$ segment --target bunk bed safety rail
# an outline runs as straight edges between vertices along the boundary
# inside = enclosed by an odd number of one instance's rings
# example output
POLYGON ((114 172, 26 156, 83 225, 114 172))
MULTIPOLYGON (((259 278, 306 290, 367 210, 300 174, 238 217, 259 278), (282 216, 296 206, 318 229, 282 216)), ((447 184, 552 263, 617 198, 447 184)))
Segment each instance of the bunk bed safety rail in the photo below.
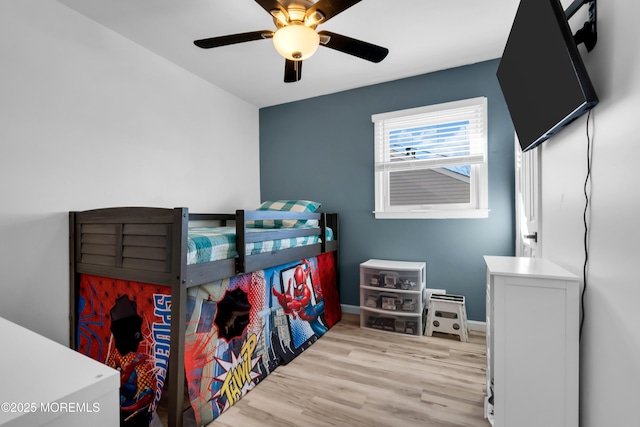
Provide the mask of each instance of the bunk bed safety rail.
POLYGON ((70 228, 75 268, 75 273, 83 273, 106 277, 121 278, 131 280, 151 280, 155 283, 170 286, 175 284, 179 278, 181 254, 183 250, 182 237, 182 228, 187 226, 188 217, 187 208, 164 209, 155 208, 129 207, 131 208, 111 208, 69 213, 72 227, 70 228))

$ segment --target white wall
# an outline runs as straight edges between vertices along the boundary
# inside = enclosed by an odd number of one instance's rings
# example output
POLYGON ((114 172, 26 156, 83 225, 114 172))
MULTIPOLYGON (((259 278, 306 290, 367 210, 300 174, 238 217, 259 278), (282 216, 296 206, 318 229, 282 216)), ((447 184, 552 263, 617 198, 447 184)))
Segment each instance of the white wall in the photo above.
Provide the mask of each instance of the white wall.
MULTIPOLYGON (((593 109, 593 151, 588 272, 585 299, 585 320, 581 344, 581 427, 640 427, 638 408, 640 401, 640 265, 640 230, 636 225, 640 204, 640 191, 638 175, 640 156, 640 48, 637 31, 640 3, 630 0, 598 1, 598 42, 592 53, 580 50, 601 102, 593 109)), ((582 214, 585 206, 583 187, 587 170, 586 115, 542 145, 542 252, 544 257, 555 261, 581 276, 584 259, 582 214)))
POLYGON ((40 0, 1 0, 0 5, 0 316, 68 345, 68 211, 114 206, 188 207, 192 211, 228 212, 240 208, 250 208, 259 205, 259 138, 257 109, 54 1, 40 0))

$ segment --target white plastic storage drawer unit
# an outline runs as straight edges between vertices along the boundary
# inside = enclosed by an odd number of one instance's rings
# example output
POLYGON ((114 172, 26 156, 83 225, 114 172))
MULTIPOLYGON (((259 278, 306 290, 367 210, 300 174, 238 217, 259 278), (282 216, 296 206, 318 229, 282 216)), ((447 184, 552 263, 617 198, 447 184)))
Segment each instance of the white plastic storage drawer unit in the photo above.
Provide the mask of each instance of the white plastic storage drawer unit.
POLYGON ((426 285, 426 262, 410 262, 372 259, 360 264, 360 305, 361 327, 411 335, 420 336, 424 333, 426 285))

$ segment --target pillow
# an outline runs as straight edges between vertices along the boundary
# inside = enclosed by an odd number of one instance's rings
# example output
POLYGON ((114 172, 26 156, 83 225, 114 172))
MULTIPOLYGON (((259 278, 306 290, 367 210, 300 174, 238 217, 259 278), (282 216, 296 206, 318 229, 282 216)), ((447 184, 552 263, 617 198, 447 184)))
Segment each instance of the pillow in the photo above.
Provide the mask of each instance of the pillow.
MULTIPOLYGON (((278 200, 274 201, 265 201, 255 210, 268 211, 304 212, 315 212, 321 205, 320 203, 306 200, 278 200)), ((256 220, 247 222, 246 226, 250 228, 294 228, 318 226, 318 220, 256 220)))

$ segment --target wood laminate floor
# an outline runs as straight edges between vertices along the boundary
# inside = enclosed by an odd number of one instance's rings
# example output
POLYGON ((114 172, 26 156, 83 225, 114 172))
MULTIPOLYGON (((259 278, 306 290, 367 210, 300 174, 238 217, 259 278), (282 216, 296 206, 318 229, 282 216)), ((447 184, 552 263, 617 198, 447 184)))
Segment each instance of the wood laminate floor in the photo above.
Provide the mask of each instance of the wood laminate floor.
POLYGON ((455 426, 486 427, 490 424, 483 418, 483 399, 485 384, 486 357, 484 333, 472 331, 468 343, 461 343, 456 336, 442 334, 432 337, 410 337, 359 328, 358 315, 343 314, 343 319, 306 351, 287 365, 280 366, 262 382, 214 421, 208 427, 295 427, 330 426, 347 427, 396 426, 405 427, 418 426, 451 427, 455 426))

